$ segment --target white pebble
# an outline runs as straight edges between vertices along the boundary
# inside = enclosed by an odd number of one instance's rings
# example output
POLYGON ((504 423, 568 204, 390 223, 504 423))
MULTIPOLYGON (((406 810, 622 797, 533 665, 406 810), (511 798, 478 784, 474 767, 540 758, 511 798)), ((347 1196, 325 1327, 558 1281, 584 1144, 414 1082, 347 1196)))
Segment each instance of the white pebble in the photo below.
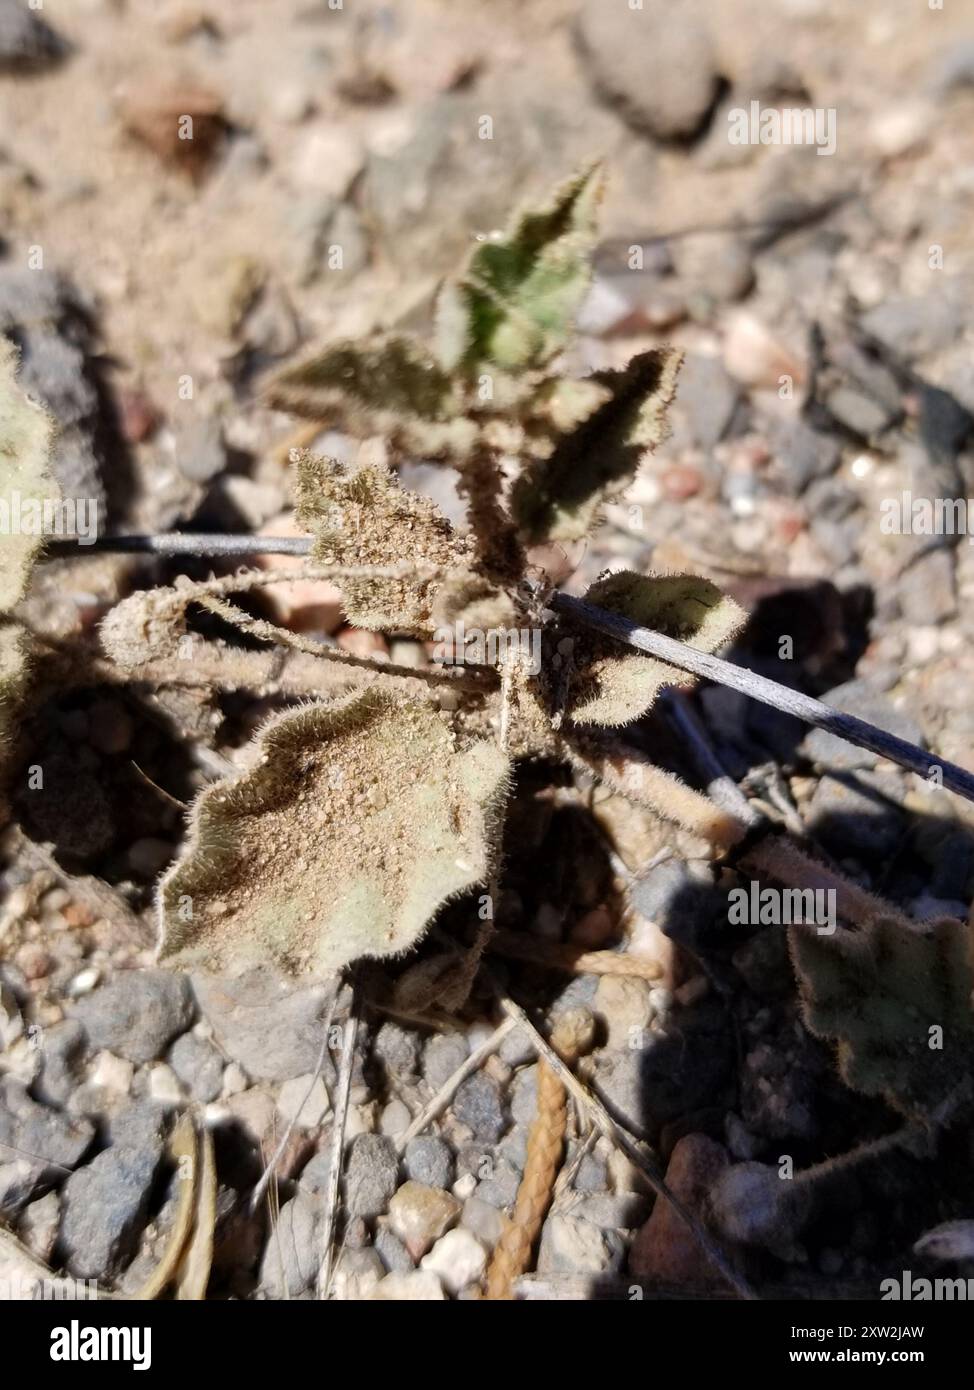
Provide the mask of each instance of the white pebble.
POLYGON ((439 1239, 427 1255, 421 1261, 420 1270, 430 1271, 437 1275, 447 1291, 455 1295, 464 1287, 480 1279, 486 1266, 486 1253, 480 1242, 470 1231, 461 1228, 452 1230, 439 1239))

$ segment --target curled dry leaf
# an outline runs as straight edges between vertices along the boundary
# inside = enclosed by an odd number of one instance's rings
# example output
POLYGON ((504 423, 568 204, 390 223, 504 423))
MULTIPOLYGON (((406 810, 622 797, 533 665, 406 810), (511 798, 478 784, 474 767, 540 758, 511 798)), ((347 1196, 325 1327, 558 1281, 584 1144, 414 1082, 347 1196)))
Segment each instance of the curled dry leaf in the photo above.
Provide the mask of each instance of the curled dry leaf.
POLYGON ((957 919, 944 918, 917 924, 875 918, 855 932, 839 927, 834 934, 820 935, 813 926, 793 927, 789 930, 790 951, 798 980, 805 1022, 811 1032, 836 1044, 840 1076, 850 1088, 868 1096, 883 1096, 893 1107, 914 1118, 929 1116, 970 1079, 974 1063, 974 1014, 971 1004, 974 975, 971 926, 957 919))
POLYGON ((496 369, 515 372, 544 366, 566 343, 574 327, 574 320, 591 281, 591 255, 597 236, 597 213, 604 183, 598 166, 593 166, 560 187, 546 206, 520 214, 505 237, 485 240, 476 247, 459 279, 445 284, 438 303, 436 345, 438 358, 448 372, 460 367, 469 378, 496 369))
MULTIPOLYGON (((590 587, 585 600, 711 654, 742 629, 747 615, 711 581, 695 575, 642 575, 623 570, 603 577, 590 587)), ((575 722, 605 726, 625 725, 648 711, 665 685, 690 683, 691 678, 660 660, 635 653, 606 637, 575 636, 573 650, 574 675, 565 708, 575 722)))
POLYGON ((512 489, 511 510, 525 540, 531 543, 579 540, 591 531, 603 502, 631 482, 644 458, 667 436, 665 412, 674 395, 683 353, 673 348, 659 348, 637 355, 622 369, 597 373, 578 382, 558 381, 548 383, 536 397, 538 413, 533 423, 535 461, 529 463, 512 489), (549 441, 546 456, 540 444, 549 441))
POLYGON ((202 1300, 205 1296, 212 1261, 213 1239, 216 1216, 216 1173, 212 1136, 205 1127, 198 1128, 190 1114, 185 1112, 176 1123, 169 1141, 169 1154, 176 1167, 177 1198, 173 1220, 161 1259, 135 1296, 140 1301, 156 1300, 173 1284, 177 1300, 202 1300))
POLYGON ((237 973, 270 960, 292 975, 321 976, 363 957, 379 958, 399 955, 418 941, 435 912, 445 901, 485 880, 490 872, 509 775, 508 758, 490 741, 457 733, 445 715, 423 702, 403 702, 375 689, 328 704, 313 705, 274 719, 257 739, 257 764, 237 780, 207 787, 194 806, 188 849, 160 884, 161 960, 178 967, 237 973))
POLYGON ((434 601, 444 573, 466 567, 471 553, 467 539, 457 536, 448 520, 430 499, 403 489, 387 468, 380 465, 349 465, 303 452, 298 463, 298 520, 315 535, 313 560, 327 565, 384 566, 410 561, 438 572, 430 577, 410 574, 401 578, 348 578, 341 581, 345 612, 354 625, 374 630, 388 629, 419 633, 431 630, 434 601))

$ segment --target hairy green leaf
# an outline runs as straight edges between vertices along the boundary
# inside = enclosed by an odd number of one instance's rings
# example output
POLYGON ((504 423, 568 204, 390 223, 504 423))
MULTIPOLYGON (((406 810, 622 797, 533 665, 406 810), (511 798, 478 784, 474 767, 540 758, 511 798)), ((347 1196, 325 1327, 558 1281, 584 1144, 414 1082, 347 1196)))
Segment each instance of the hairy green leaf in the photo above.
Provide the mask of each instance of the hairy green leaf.
POLYGON ((806 1026, 818 1036, 836 1042, 839 1071, 846 1085, 863 1094, 883 1097, 899 1111, 914 1117, 928 1116, 962 1084, 969 1082, 974 1066, 974 1013, 970 1004, 974 981, 971 926, 950 917, 913 924, 878 917, 855 932, 839 927, 834 934, 820 934, 811 926, 795 926, 789 930, 790 951, 798 979, 806 1026))
POLYGON ((510 763, 494 742, 459 733, 443 713, 425 702, 403 702, 375 689, 328 704, 318 704, 275 718, 258 737, 253 767, 236 780, 207 787, 194 806, 188 848, 161 884, 159 899, 162 935, 159 959, 178 967, 237 973, 268 960, 294 975, 321 976, 358 959, 399 956, 418 941, 434 914, 447 900, 484 881, 492 871, 497 825, 507 793, 510 763))
POLYGON ((477 246, 459 280, 447 282, 440 296, 437 312, 436 348, 439 359, 448 372, 461 366, 468 378, 497 367, 503 371, 520 371, 545 365, 566 343, 591 280, 590 260, 597 233, 596 214, 602 191, 602 176, 595 166, 560 187, 546 207, 521 213, 504 238, 486 240, 477 246))
POLYGON ((316 350, 308 358, 284 368, 268 384, 265 394, 269 405, 320 422, 358 437, 381 436, 393 444, 430 458, 464 456, 478 434, 476 425, 462 415, 459 397, 452 381, 423 346, 410 337, 392 335, 368 341, 340 341, 316 350))
POLYGON ((456 535, 449 521, 430 499, 403 489, 384 465, 347 465, 304 452, 298 462, 298 521, 315 535, 313 559, 322 564, 383 567, 414 564, 417 570, 394 578, 352 578, 340 580, 346 614, 352 623, 365 628, 425 632, 433 625, 433 604, 445 574, 466 567, 470 554, 467 540, 456 535))
MULTIPOLYGON (((642 575, 625 570, 599 579, 585 595, 587 601, 711 654, 740 630, 747 618, 743 610, 708 579, 692 575, 642 575)), ((574 636, 572 654, 573 672, 565 710, 575 722, 609 726, 628 724, 649 710, 664 685, 692 683, 693 678, 652 656, 636 653, 611 639, 589 633, 574 636)))
MULTIPOLYGON (((552 423, 549 452, 529 463, 512 490, 511 511, 527 543, 575 540, 586 536, 596 522, 601 503, 630 483, 646 455, 666 437, 665 411, 673 397, 682 354, 676 349, 660 348, 635 356, 624 369, 596 373, 580 382, 551 382, 538 397, 542 439, 548 419, 552 423)), ((534 453, 543 453, 536 440, 534 453)))

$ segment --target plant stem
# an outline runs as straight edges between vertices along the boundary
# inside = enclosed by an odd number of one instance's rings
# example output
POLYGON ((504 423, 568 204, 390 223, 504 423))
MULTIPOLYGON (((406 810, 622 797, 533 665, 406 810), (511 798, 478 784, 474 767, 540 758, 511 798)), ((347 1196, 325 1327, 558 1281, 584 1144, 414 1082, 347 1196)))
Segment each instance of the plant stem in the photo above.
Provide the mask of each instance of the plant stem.
MULTIPOLYGON (((713 656, 567 594, 555 592, 549 602, 550 608, 568 620, 652 655, 680 669, 732 689, 873 752, 927 779, 936 769, 938 779, 929 782, 931 787, 940 785, 974 803, 974 775, 958 765, 938 757, 855 716, 834 709, 817 700, 742 667, 713 656)), ((57 540, 50 546, 49 554, 105 552, 142 553, 175 556, 255 556, 265 554, 308 555, 312 546, 312 537, 272 537, 195 533, 173 533, 161 535, 108 536, 99 538, 91 546, 79 547, 76 541, 57 540)))
POLYGON ((652 655, 680 669, 725 686, 880 755, 925 778, 937 768, 940 777, 929 785, 940 785, 974 802, 974 775, 954 763, 941 759, 898 737, 848 714, 742 667, 713 656, 574 597, 556 592, 549 601, 551 609, 576 623, 652 655))

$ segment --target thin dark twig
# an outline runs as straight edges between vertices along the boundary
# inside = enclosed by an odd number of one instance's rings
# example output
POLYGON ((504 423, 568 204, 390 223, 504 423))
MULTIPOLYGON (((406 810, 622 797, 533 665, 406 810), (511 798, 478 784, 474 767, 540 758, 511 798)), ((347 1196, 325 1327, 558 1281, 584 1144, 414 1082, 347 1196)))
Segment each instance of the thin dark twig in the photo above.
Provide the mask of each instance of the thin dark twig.
POLYGON ((819 701, 744 668, 708 654, 567 594, 556 593, 549 599, 550 608, 572 621, 650 654, 678 668, 740 692, 886 758, 925 778, 938 769, 940 780, 930 785, 941 785, 970 801, 974 801, 974 775, 957 765, 930 753, 853 715, 833 709, 819 701))

